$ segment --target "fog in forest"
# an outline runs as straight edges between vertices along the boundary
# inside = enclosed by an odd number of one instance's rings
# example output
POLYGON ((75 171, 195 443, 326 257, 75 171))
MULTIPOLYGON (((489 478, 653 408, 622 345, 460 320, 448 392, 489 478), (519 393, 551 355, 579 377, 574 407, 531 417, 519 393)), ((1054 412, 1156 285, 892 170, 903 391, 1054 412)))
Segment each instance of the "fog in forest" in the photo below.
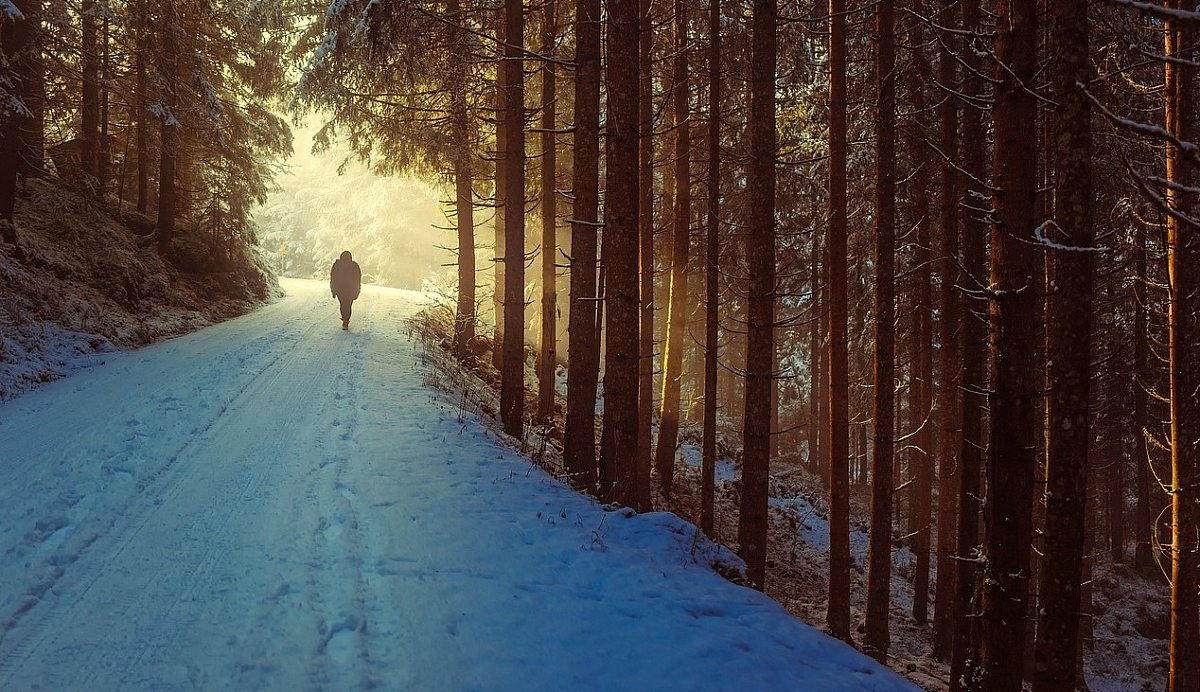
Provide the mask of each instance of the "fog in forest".
POLYGON ((328 150, 314 154, 311 139, 316 127, 305 126, 295 131, 295 152, 276 179, 277 188, 255 215, 261 248, 281 275, 300 278, 326 278, 329 267, 343 250, 349 250, 362 267, 365 282, 417 290, 429 287, 436 274, 449 274, 456 255, 442 248, 455 243, 442 210, 443 190, 433 184, 410 177, 387 177, 375 174, 368 164, 356 159, 348 148, 335 142, 328 150))

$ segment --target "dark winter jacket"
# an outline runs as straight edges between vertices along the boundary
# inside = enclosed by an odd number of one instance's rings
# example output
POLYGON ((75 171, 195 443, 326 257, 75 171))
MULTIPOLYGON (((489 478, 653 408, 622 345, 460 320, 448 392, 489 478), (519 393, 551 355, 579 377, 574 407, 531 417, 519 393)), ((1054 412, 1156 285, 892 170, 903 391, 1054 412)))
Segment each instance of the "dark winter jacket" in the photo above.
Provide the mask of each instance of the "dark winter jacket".
POLYGON ((330 274, 330 290, 336 297, 353 300, 359 297, 361 290, 361 270, 359 265, 351 259, 351 252, 345 251, 341 256, 332 266, 330 274))

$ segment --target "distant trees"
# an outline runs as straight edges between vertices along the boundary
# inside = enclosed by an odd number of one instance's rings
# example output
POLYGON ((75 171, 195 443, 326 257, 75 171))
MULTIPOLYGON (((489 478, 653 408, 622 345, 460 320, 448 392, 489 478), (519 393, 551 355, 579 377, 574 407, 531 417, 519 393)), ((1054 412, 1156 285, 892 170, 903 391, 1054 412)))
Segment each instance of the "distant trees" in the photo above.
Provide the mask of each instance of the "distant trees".
POLYGON ((0 6, 0 241, 17 246, 18 236, 14 220, 14 212, 19 171, 21 132, 31 114, 27 103, 29 92, 27 80, 19 66, 26 60, 33 44, 31 20, 26 13, 30 3, 18 3, 0 6))
MULTIPOLYGON (((6 152, 0 172, 0 203, 15 186, 8 165, 28 179, 52 174, 80 188, 102 205, 119 208, 136 198, 136 211, 155 214, 160 253, 169 254, 178 220, 215 250, 217 256, 255 239, 249 213, 265 196, 272 173, 271 162, 291 150, 290 130, 274 111, 288 88, 282 57, 293 29, 284 19, 286 2, 214 5, 181 0, 90 0, 74 5, 22 0, 1 5, 5 59, 0 79, 5 105, 6 152)), ((10 223, 5 238, 17 238, 10 223)))

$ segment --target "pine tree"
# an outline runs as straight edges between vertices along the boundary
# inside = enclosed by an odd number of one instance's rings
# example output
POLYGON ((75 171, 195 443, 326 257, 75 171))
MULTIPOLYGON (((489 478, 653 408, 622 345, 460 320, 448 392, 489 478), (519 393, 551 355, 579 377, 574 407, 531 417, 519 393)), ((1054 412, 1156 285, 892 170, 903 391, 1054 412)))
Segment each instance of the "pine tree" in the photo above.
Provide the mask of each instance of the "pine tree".
MULTIPOLYGON (((542 141, 541 162, 542 174, 541 197, 542 237, 541 241, 542 281, 541 328, 538 368, 539 393, 538 402, 538 422, 544 425, 552 422, 554 406, 557 350, 557 303, 556 290, 557 218, 556 179, 557 173, 556 138, 556 79, 554 62, 547 60, 542 62, 542 141)), ((557 36, 556 0, 548 0, 543 9, 542 28, 542 55, 552 56, 557 36)))
POLYGON ((870 550, 868 560, 866 631, 863 647, 865 653, 886 664, 889 641, 889 632, 893 473, 894 372, 895 270, 895 88, 894 13, 892 0, 880 0, 876 5, 877 78, 875 246, 874 260, 875 272, 874 437, 872 473, 870 550))
MULTIPOLYGON (((1197 526, 1200 485, 1197 474, 1196 441, 1200 434, 1200 404, 1196 401, 1200 378, 1194 373, 1199 351, 1196 338, 1200 331, 1194 293, 1200 284, 1200 239, 1185 192, 1196 180, 1191 157, 1174 144, 1166 147, 1167 210, 1168 328, 1171 483, 1171 609, 1168 692, 1200 689, 1200 616, 1200 597, 1197 593, 1197 580, 1200 575, 1200 547, 1197 526)), ((1166 19, 1164 35, 1165 72, 1164 105, 1167 132, 1179 141, 1189 142, 1200 132, 1196 127, 1194 77, 1177 60, 1194 49, 1193 29, 1184 22, 1166 19)), ((1184 9, 1181 0, 1167 0, 1167 9, 1184 9)))
MULTIPOLYGON (((1046 352, 1051 355, 1048 367, 1050 389, 1045 426, 1047 444, 1044 545, 1041 574, 1033 682, 1035 692, 1073 688, 1076 682, 1087 486, 1089 443, 1089 401, 1091 373, 1092 301, 1094 267, 1091 168, 1091 105, 1081 87, 1092 79, 1086 0, 1064 0, 1052 6, 1051 69, 1055 106, 1053 127, 1056 133, 1053 242, 1068 249, 1052 251, 1047 258, 1049 292, 1046 352)), ((1114 435, 1115 425, 1102 434, 1114 435)))
POLYGON ((1035 368, 1038 312, 1039 257, 1032 245, 1031 232, 1038 226, 1037 179, 1028 173, 1036 169, 1037 155, 1035 130, 1037 99, 1027 85, 1032 84, 1037 70, 1038 0, 999 0, 995 8, 998 21, 995 37, 996 52, 993 168, 996 184, 989 279, 989 345, 992 380, 989 397, 989 443, 986 462, 988 500, 984 508, 986 538, 980 588, 981 637, 975 675, 981 688, 999 692, 1020 690, 1023 651, 1032 535, 1032 492, 1039 428, 1035 417, 1039 384, 1035 368))
POLYGON ((704 399, 702 456, 701 529, 715 539, 714 524, 716 444, 716 414, 718 407, 717 377, 719 344, 718 293, 719 251, 721 157, 720 152, 721 130, 721 0, 709 0, 709 86, 708 127, 707 143, 708 155, 708 205, 706 227, 705 351, 704 356, 704 399))
POLYGON ((687 11, 683 0, 675 0, 676 38, 673 84, 674 110, 677 123, 675 134, 675 203, 673 222, 669 301, 667 317, 667 337, 663 358, 662 394, 659 421, 659 433, 655 459, 663 494, 669 498, 673 481, 676 450, 680 423, 681 383, 683 372, 683 352, 689 308, 686 304, 688 296, 688 259, 690 252, 691 197, 690 138, 687 11))
MULTIPOLYGON (((956 284, 959 279, 958 249, 960 186, 955 162, 958 151, 958 103, 956 98, 944 97, 939 105, 940 145, 944 158, 941 167, 939 225, 940 259, 936 264, 940 286, 937 340, 940 345, 935 406, 938 444, 937 575, 934 609, 933 654, 944 661, 950 658, 954 621, 953 617, 955 533, 957 514, 958 420, 961 413, 958 389, 961 352, 959 338, 959 299, 956 284)), ((958 44, 955 35, 941 38, 943 44, 938 60, 939 80, 952 89, 957 88, 957 56, 953 53, 958 44)), ((958 4, 956 0, 939 0, 938 19, 942 25, 957 28, 958 4)))
POLYGON ((850 605, 849 482, 847 313, 848 309, 847 246, 847 188, 846 7, 845 0, 830 0, 829 76, 830 80, 830 182, 829 191, 830 219, 826 250, 827 255, 829 296, 828 365, 829 380, 827 417, 829 470, 829 530, 830 534, 829 587, 827 626, 833 636, 848 641, 850 637, 850 605))
POLYGON ((575 24, 576 47, 574 133, 573 211, 571 225, 570 307, 568 338, 568 376, 567 413, 564 437, 564 463, 577 487, 592 488, 596 484, 595 409, 598 380, 599 332, 597 325, 597 234, 598 226, 600 69, 600 0, 577 0, 575 24))
POLYGON ((776 279, 775 218, 776 149, 775 102, 777 8, 774 0, 753 0, 750 100, 750 160, 748 166, 748 184, 750 196, 750 227, 746 237, 746 257, 750 275, 745 376, 746 386, 743 437, 744 442, 741 497, 738 536, 739 553, 746 562, 748 578, 760 589, 764 588, 767 547, 767 509, 770 456, 771 395, 776 367, 774 336, 776 279))
POLYGON ((638 400, 640 299, 639 290, 638 193, 639 71, 639 0, 611 0, 609 4, 607 77, 606 160, 603 255, 606 316, 603 434, 600 469, 600 493, 603 500, 643 509, 637 498, 635 453, 638 447, 638 400))
MULTIPOLYGON (((977 569, 975 560, 979 546, 980 496, 980 473, 982 464, 985 367, 982 348, 983 332, 976 299, 971 294, 961 294, 962 389, 961 406, 961 441, 959 454, 958 517, 956 533, 955 590, 953 617, 955 624, 951 657, 950 684, 952 691, 965 689, 967 667, 973 656, 979 620, 975 615, 974 600, 977 569)), ((987 198, 985 163, 985 125, 982 110, 973 104, 964 106, 962 113, 962 148, 966 190, 960 240, 964 281, 983 282, 985 251, 985 224, 978 210, 987 198)), ((973 33, 963 51, 964 92, 970 97, 983 95, 980 0, 964 0, 962 7, 962 27, 973 33)))

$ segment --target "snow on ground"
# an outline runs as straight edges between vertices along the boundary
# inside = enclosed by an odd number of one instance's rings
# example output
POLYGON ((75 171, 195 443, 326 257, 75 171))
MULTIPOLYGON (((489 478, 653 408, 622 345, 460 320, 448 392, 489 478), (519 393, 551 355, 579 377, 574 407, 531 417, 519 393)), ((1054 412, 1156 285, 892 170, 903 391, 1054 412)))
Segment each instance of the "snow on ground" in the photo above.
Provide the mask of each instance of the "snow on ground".
POLYGON ((608 511, 551 479, 422 382, 426 371, 401 323, 418 305, 414 293, 368 288, 357 305, 351 331, 339 331, 335 305, 320 282, 285 281, 290 297, 252 314, 138 351, 108 354, 105 363, 0 405, 0 636, 0 689, 353 689, 371 687, 430 690, 612 688, 888 690, 913 688, 890 671, 792 618, 773 600, 716 576, 710 563, 734 559, 672 514, 608 511))

